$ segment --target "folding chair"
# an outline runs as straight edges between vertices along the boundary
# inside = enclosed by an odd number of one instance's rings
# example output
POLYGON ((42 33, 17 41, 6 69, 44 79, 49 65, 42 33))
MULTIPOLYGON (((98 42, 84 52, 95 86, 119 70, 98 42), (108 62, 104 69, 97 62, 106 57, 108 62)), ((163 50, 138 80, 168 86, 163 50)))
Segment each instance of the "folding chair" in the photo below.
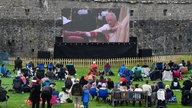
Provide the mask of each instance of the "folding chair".
POLYGON ((165 90, 166 89, 159 89, 157 92, 157 108, 167 108, 166 104, 166 100, 165 95, 166 97, 165 90))
POLYGON ((5 103, 5 106, 3 107, 2 105, 2 108, 8 108, 7 107, 7 103, 9 96, 7 95, 7 91, 4 89, 8 87, 8 86, 7 84, 5 88, 4 88, 0 86, 0 102, 1 104, 5 103))

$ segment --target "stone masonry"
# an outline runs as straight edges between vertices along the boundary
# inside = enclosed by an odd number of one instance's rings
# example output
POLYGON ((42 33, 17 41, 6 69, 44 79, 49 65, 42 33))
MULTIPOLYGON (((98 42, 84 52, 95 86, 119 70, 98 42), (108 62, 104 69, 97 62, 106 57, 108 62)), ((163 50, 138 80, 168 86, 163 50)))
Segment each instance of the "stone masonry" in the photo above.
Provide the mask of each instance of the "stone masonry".
POLYGON ((1 38, 0 47, 0 51, 4 51, 8 52, 11 56, 32 57, 37 57, 37 51, 49 51, 53 52, 54 46, 54 40, 56 36, 60 36, 60 31, 62 28, 62 22, 61 18, 62 12, 61 10, 65 8, 105 8, 107 7, 112 8, 116 8, 120 7, 125 6, 129 7, 131 15, 130 18, 130 35, 138 38, 138 49, 143 48, 151 48, 153 51, 153 55, 175 54, 182 53, 190 53, 192 50, 192 35, 191 37, 192 31, 192 5, 192 0, 111 0, 79 1, 53 0, 1 0, 0 5, 0 34, 1 38))

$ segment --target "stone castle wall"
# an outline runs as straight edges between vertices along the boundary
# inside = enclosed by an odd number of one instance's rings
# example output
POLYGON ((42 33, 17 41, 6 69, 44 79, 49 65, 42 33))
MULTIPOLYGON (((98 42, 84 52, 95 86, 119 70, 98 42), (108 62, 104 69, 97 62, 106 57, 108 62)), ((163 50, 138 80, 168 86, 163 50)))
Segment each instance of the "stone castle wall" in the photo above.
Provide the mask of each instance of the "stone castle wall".
POLYGON ((62 20, 61 22, 62 9, 67 8, 116 8, 124 6, 128 6, 132 14, 130 17, 130 35, 133 36, 138 37, 138 48, 152 48, 154 55, 170 54, 181 53, 188 53, 192 51, 191 37, 192 31, 191 27, 192 25, 192 8, 190 0, 146 0, 146 2, 143 0, 134 0, 131 2, 128 0, 125 2, 110 2, 104 3, 91 1, 91 2, 74 1, 58 0, 1 0, 0 5, 0 34, 2 42, 0 44, 0 50, 8 52, 12 56, 37 57, 37 51, 53 51, 54 47, 54 42, 55 36, 59 36, 62 28, 62 20), (39 1, 45 1, 44 5, 39 1))

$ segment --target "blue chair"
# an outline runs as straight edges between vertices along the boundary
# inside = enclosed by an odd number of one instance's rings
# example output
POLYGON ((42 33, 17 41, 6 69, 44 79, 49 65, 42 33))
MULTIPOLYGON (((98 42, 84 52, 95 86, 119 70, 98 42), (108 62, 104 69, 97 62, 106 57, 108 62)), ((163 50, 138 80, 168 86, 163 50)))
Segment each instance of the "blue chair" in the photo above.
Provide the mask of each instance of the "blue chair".
POLYGON ((38 63, 37 66, 37 68, 42 69, 44 69, 44 64, 42 63, 38 63))
POLYGON ((100 88, 98 92, 98 98, 102 98, 105 103, 108 96, 108 89, 106 89, 100 88))

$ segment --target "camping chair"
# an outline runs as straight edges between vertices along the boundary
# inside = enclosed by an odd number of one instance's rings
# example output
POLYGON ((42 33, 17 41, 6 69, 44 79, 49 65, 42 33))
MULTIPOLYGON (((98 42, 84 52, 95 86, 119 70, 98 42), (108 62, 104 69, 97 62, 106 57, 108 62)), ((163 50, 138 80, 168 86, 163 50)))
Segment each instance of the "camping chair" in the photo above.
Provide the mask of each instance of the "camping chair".
POLYGON ((7 84, 5 88, 4 86, 4 88, 0 86, 0 104, 6 103, 5 104, 5 106, 3 107, 1 104, 2 108, 8 108, 7 107, 7 103, 9 96, 7 95, 7 91, 5 90, 8 86, 7 84))

